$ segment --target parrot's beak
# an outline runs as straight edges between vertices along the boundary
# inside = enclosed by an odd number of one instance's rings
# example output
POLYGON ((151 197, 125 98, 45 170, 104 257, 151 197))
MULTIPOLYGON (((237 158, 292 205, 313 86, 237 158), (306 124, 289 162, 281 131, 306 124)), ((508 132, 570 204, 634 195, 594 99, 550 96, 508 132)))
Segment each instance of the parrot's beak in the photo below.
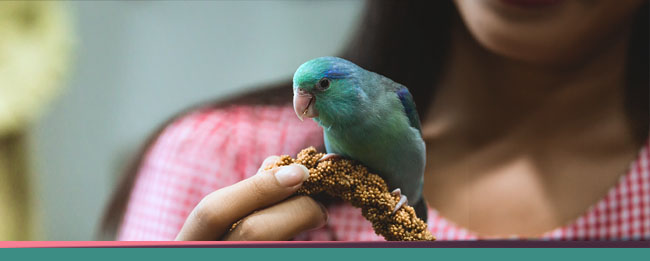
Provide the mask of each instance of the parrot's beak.
POLYGON ((299 119, 302 121, 304 117, 310 118, 317 117, 318 113, 314 106, 315 104, 315 99, 314 95, 306 91, 301 88, 295 88, 294 91, 293 102, 294 110, 299 119))

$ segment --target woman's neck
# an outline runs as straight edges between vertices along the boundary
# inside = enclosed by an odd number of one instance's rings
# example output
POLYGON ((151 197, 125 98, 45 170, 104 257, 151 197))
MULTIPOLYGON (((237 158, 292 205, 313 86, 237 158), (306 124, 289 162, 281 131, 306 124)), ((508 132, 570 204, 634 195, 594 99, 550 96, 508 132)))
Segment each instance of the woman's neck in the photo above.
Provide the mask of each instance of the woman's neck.
POLYGON ((599 49, 592 51, 595 55, 578 61, 566 62, 562 65, 533 65, 511 59, 492 53, 480 46, 462 26, 456 26, 452 35, 450 54, 435 98, 424 122, 424 136, 431 139, 443 138, 448 135, 465 134, 468 138, 486 142, 496 136, 521 132, 534 132, 534 137, 541 137, 549 135, 572 136, 588 130, 600 134, 608 134, 600 138, 632 136, 629 124, 625 122, 624 98, 625 80, 625 60, 627 48, 627 34, 622 34, 620 38, 599 49))

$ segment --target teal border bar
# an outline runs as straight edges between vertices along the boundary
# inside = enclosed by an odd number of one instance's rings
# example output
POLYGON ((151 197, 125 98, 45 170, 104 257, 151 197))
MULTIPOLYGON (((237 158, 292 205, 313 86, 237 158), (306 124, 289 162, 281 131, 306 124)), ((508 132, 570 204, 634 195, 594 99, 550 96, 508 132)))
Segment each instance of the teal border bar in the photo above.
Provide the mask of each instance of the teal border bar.
POLYGON ((355 249, 351 248, 241 248, 237 249, 213 248, 37 248, 25 248, 21 249, 0 249, 1 260, 109 260, 113 261, 134 260, 174 260, 178 261, 195 260, 257 260, 261 261, 272 260, 298 260, 302 261, 335 260, 354 260, 363 261, 386 260, 400 261, 419 260, 482 260, 536 260, 545 261, 568 260, 606 260, 610 261, 625 260, 648 260, 650 256, 650 248, 636 248, 632 249, 614 248, 601 249, 585 248, 495 248, 440 248, 434 249, 414 248, 394 248, 390 249, 372 248, 355 249))

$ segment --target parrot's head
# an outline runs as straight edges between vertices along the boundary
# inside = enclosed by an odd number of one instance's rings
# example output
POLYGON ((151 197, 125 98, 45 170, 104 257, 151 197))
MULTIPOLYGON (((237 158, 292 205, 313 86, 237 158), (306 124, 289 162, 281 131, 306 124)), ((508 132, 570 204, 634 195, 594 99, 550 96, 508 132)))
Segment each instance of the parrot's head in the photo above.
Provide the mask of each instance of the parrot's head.
POLYGON ((357 113, 356 108, 360 100, 367 96, 361 88, 359 79, 364 70, 351 62, 337 57, 321 57, 306 62, 299 67, 295 73, 293 79, 293 103, 294 109, 299 119, 308 118, 313 118, 322 125, 331 127, 332 125, 350 120, 355 117, 348 117, 357 113))

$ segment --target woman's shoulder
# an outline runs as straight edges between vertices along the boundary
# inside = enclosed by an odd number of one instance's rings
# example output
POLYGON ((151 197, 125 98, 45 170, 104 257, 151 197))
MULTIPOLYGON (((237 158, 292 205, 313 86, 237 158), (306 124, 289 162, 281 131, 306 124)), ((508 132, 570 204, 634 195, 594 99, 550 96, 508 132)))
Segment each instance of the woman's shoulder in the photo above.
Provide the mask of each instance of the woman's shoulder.
POLYGON ((300 122, 290 105, 246 104, 232 104, 226 106, 201 108, 191 111, 176 119, 165 127, 150 148, 150 154, 157 150, 172 151, 185 157, 194 159, 208 157, 243 158, 249 158, 253 160, 264 160, 254 158, 280 154, 294 154, 306 146, 321 146, 323 142, 322 129, 313 121, 300 122))
POLYGON ((265 91, 254 93, 254 97, 243 96, 215 105, 202 106, 184 113, 169 123, 159 134, 156 140, 151 146, 148 154, 163 153, 174 153, 179 157, 199 163, 229 160, 235 164, 238 173, 244 173, 252 175, 264 158, 270 155, 294 154, 303 148, 309 146, 321 146, 323 142, 322 129, 313 121, 300 121, 296 116, 290 103, 281 99, 273 100, 278 95, 270 95, 269 91, 265 91))

